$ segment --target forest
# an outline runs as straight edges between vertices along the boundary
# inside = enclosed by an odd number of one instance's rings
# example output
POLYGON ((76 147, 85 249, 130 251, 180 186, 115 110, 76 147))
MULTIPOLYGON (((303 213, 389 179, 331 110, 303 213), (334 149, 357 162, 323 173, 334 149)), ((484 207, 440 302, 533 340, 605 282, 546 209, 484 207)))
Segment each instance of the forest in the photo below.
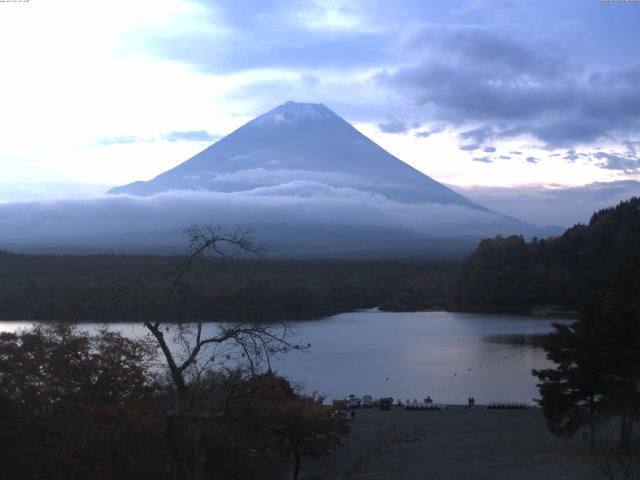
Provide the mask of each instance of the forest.
POLYGON ((640 291, 640 198, 634 198, 615 207, 595 212, 587 225, 579 224, 567 230, 562 236, 546 239, 537 239, 527 242, 521 236, 499 237, 483 240, 474 252, 462 262, 455 275, 450 288, 449 307, 455 309, 491 312, 506 311, 528 313, 539 306, 553 306, 558 310, 577 310, 605 288, 617 291, 640 291))
MULTIPOLYGON (((180 300, 171 313, 174 321, 184 321, 197 317, 209 320, 238 320, 267 321, 316 318, 355 309, 379 307, 391 310, 417 310, 443 306, 447 298, 447 288, 454 263, 449 262, 338 259, 294 260, 259 258, 228 258, 204 257, 197 260, 193 274, 184 283, 180 291, 180 300)), ((135 321, 141 317, 136 304, 118 293, 124 288, 162 297, 163 288, 184 259, 178 256, 132 255, 31 255, 6 252, 0 252, 0 311, 3 319, 53 321, 135 321)))

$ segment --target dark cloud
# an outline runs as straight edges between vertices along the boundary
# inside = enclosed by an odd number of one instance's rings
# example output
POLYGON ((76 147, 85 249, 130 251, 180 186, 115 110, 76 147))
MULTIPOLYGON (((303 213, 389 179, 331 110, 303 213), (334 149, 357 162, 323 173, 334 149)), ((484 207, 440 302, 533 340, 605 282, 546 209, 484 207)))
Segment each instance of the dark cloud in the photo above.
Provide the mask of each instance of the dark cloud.
POLYGON ((640 63, 619 68, 604 69, 598 65, 587 67, 566 54, 565 48, 553 44, 560 39, 567 41, 568 37, 559 30, 533 32, 480 26, 423 24, 408 28, 397 49, 411 62, 390 72, 384 71, 375 77, 379 84, 406 97, 418 106, 429 106, 440 119, 455 125, 473 121, 492 126, 503 138, 529 133, 552 148, 592 142, 605 137, 623 140, 640 127, 640 63))
POLYGON ((470 144, 466 145, 460 145, 458 146, 460 150, 467 151, 472 151, 476 150, 480 148, 480 145, 476 144, 470 144))
POLYGON ((481 144, 485 142, 489 139, 493 138, 495 132, 490 126, 484 126, 464 131, 459 134, 459 138, 472 141, 477 144, 481 144))
POLYGON ((205 142, 209 142, 216 141, 221 138, 221 136, 212 134, 204 130, 197 131, 176 131, 167 133, 163 135, 163 139, 172 142, 184 141, 205 142))
POLYGON ((539 163, 540 159, 539 158, 530 156, 526 158, 526 162, 533 164, 535 164, 539 163))
POLYGON ((486 26, 454 24, 439 24, 427 23, 420 25, 413 25, 405 31, 400 41, 399 49, 411 52, 423 52, 431 55, 434 50, 444 52, 452 63, 484 67, 494 70, 504 70, 512 74, 525 74, 542 79, 559 76, 562 72, 563 62, 542 49, 536 49, 534 45, 524 43, 522 38, 506 34, 504 30, 500 30, 486 26))
POLYGON ((627 148, 629 153, 635 155, 637 154, 636 147, 636 146, 640 146, 640 141, 633 141, 629 140, 623 143, 627 146, 627 148))
POLYGON ((420 123, 416 122, 410 123, 402 119, 397 116, 387 114, 387 122, 382 122, 377 124, 378 128, 383 132, 387 133, 400 134, 406 134, 410 130, 415 128, 419 128, 420 123))
POLYGON ((418 132, 415 133, 415 136, 419 138, 426 138, 434 134, 439 133, 445 130, 445 126, 443 125, 435 125, 429 129, 418 132))
POLYGON ((627 173, 635 173, 640 172, 640 158, 633 154, 622 154, 599 152, 593 154, 594 158, 600 160, 596 164, 602 168, 612 170, 618 170, 627 173))
POLYGON ((493 163, 493 160, 489 157, 491 156, 484 156, 482 157, 474 157, 472 160, 476 162, 489 163, 493 163))
POLYGON ((502 155, 498 158, 503 159, 511 159, 511 157, 506 155, 502 155))
POLYGON ((419 105, 432 105, 438 108, 443 116, 451 120, 464 121, 472 120, 495 121, 533 118, 547 109, 560 110, 569 108, 571 100, 562 81, 565 63, 516 40, 487 27, 449 26, 427 24, 411 28, 404 36, 399 48, 420 54, 417 62, 391 73, 382 73, 377 78, 380 83, 398 91, 411 99, 419 105))
POLYGON ((575 149, 571 149, 567 151, 566 154, 563 158, 570 161, 571 162, 575 162, 579 157, 579 155, 577 154, 575 149))
POLYGON ((551 148, 568 146, 578 143, 590 143, 607 136, 616 128, 621 126, 622 118, 615 112, 609 112, 612 114, 598 118, 588 118, 584 117, 585 113, 574 115, 569 111, 563 114, 565 118, 558 120, 545 120, 544 117, 540 119, 541 125, 532 125, 530 128, 530 133, 547 143, 551 148))
POLYGON ((483 152, 488 153, 492 153, 496 152, 496 148, 491 146, 488 146, 483 148, 483 152))
POLYGON ((244 0, 240 2, 223 0, 215 1, 201 0, 197 1, 207 10, 200 21, 212 28, 196 29, 178 34, 159 34, 147 42, 146 48, 163 57, 190 63, 204 71, 219 74, 265 68, 315 69, 325 67, 333 69, 352 70, 379 65, 380 61, 392 40, 394 33, 387 29, 361 28, 310 28, 304 18, 321 23, 323 15, 335 14, 364 21, 375 15, 374 4, 355 2, 335 8, 320 5, 313 1, 288 2, 283 0, 265 1, 244 0), (229 32, 225 35, 219 32, 225 29, 229 32))

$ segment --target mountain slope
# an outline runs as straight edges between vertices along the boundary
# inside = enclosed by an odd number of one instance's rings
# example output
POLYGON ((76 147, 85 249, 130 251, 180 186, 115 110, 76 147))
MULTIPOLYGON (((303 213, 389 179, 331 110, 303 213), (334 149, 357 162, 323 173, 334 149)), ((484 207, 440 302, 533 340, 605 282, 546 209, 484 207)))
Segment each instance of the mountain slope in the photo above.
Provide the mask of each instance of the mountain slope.
POLYGON ((138 182, 114 188, 109 192, 145 196, 172 190, 204 190, 231 193, 296 182, 309 182, 356 189, 379 194, 391 199, 408 202, 423 202, 459 205, 482 211, 486 209, 409 166, 384 150, 322 104, 310 104, 289 102, 253 120, 185 162, 147 182, 138 182))

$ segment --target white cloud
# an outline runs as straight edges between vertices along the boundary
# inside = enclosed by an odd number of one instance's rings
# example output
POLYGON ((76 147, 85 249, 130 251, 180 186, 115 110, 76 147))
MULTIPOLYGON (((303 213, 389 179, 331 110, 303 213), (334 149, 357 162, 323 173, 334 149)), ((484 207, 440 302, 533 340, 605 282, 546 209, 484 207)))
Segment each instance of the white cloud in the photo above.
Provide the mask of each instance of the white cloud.
POLYGON ((552 152, 524 137, 492 141, 491 145, 497 150, 492 155, 494 163, 473 162, 471 158, 479 156, 470 151, 460 150, 459 130, 452 129, 425 137, 417 137, 413 135, 396 135, 382 132, 373 124, 357 124, 359 130, 398 158, 440 182, 461 186, 476 185, 511 186, 534 183, 544 184, 559 183, 570 185, 582 185, 597 181, 605 182, 620 179, 617 172, 600 168, 591 161, 586 161, 572 164, 566 161, 551 156, 552 152), (518 150, 522 154, 508 159, 499 156, 510 156, 509 152, 518 150), (538 164, 527 163, 526 157, 535 157, 540 159, 538 164))
POLYGON ((245 192, 228 193, 198 192, 170 192, 149 197, 134 197, 126 195, 110 195, 78 200, 67 199, 0 204, 0 243, 20 242, 45 243, 55 240, 72 240, 96 236, 131 235, 135 238, 136 233, 178 231, 195 222, 253 226, 268 224, 350 226, 397 228, 421 234, 449 235, 463 232, 469 234, 491 231, 503 220, 494 214, 451 205, 433 204, 409 204, 392 200, 380 195, 345 187, 334 187, 316 182, 292 182, 272 187, 265 187, 245 192))
POLYGON ((315 0, 296 13, 296 18, 301 25, 309 29, 323 32, 332 31, 342 31, 351 33, 358 32, 371 32, 379 30, 381 27, 372 23, 372 19, 368 18, 367 13, 367 9, 371 7, 372 2, 356 2, 341 0, 315 0))

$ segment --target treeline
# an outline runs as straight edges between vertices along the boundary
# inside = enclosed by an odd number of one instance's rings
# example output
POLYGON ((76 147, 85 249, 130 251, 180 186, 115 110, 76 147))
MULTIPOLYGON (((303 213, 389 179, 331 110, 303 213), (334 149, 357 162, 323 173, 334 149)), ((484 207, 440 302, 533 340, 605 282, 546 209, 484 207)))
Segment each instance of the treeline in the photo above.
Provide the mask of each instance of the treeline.
MULTIPOLYGON (((192 272, 181 284, 177 300, 165 313, 177 322, 198 317, 209 320, 239 320, 266 321, 313 318, 354 309, 378 307, 391 310, 420 310, 442 305, 446 302, 453 263, 444 262, 373 260, 284 260, 206 257, 197 259, 192 272)), ((155 299, 160 304, 186 258, 178 256, 128 255, 31 255, 0 252, 0 318, 55 321, 136 321, 143 315, 137 299, 155 299)))
POLYGON ((599 211, 593 215, 588 225, 577 225, 569 229, 561 236, 545 240, 537 239, 527 242, 521 237, 515 236, 483 240, 476 249, 461 265, 452 283, 450 307, 480 311, 516 311, 529 312, 537 306, 554 306, 576 310, 604 289, 619 291, 640 291, 640 198, 634 198, 615 207, 599 211))

